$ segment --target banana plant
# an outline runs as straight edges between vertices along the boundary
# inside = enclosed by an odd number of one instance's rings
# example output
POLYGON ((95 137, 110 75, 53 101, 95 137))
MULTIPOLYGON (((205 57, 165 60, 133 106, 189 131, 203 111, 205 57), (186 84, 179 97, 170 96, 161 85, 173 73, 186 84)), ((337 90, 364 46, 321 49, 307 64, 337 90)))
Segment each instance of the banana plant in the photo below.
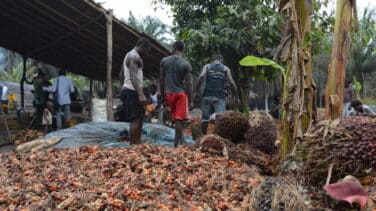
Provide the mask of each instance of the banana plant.
POLYGON ((359 99, 360 99, 360 94, 363 87, 362 86, 361 82, 358 81, 354 75, 353 77, 352 86, 356 93, 356 98, 359 99))
MULTIPOLYGON (((270 59, 265 58, 261 58, 253 56, 246 56, 238 63, 242 66, 252 67, 263 66, 268 66, 276 69, 279 70, 282 76, 283 84, 283 90, 282 99, 288 99, 289 95, 288 86, 288 77, 289 73, 288 70, 276 62, 270 59)), ((282 106, 282 120, 286 120, 287 119, 288 111, 288 107, 284 106, 282 106)), ((288 146, 288 142, 283 140, 282 141, 282 148, 285 148, 284 151, 287 151, 288 146)), ((287 124, 285 121, 283 124, 287 124)))
MULTIPOLYGON (((19 83, 21 81, 22 77, 23 70, 23 66, 22 62, 12 68, 12 73, 14 74, 10 74, 6 71, 2 69, 0 69, 0 79, 6 81, 15 83, 19 83)), ((31 67, 27 69, 28 74, 29 73, 31 73, 35 72, 36 66, 32 65, 31 67)), ((28 79, 30 80, 32 76, 33 75, 29 75, 28 79)))

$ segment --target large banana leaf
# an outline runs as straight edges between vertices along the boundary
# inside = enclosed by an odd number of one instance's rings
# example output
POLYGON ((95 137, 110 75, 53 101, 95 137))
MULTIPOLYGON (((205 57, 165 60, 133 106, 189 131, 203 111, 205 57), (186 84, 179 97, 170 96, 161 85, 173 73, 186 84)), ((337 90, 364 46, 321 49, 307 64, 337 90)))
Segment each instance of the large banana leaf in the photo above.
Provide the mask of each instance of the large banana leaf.
POLYGON ((266 58, 262 58, 253 56, 247 56, 240 60, 239 63, 242 66, 254 67, 255 66, 270 66, 277 69, 281 71, 284 77, 285 77, 286 71, 283 67, 274 61, 266 58))

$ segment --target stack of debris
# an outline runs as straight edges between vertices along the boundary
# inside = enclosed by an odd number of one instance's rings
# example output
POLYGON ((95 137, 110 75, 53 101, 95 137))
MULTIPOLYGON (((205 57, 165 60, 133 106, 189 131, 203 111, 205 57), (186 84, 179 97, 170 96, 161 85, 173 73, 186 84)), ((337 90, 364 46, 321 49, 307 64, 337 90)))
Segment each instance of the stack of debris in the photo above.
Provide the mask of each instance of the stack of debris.
POLYGON ((43 137, 44 133, 36 130, 24 129, 26 130, 21 130, 13 134, 12 135, 12 139, 16 145, 17 145, 28 142, 40 137, 43 137))

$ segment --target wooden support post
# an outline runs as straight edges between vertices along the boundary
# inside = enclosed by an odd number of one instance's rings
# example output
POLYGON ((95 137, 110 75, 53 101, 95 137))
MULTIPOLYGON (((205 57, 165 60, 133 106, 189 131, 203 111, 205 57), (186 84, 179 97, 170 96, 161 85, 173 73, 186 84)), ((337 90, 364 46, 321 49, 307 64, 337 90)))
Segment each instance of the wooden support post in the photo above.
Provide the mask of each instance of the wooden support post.
POLYGON ((93 90, 93 81, 91 78, 90 82, 90 86, 89 99, 89 116, 92 120, 92 110, 93 106, 92 106, 93 90))
POLYGON ((112 18, 113 12, 111 9, 107 12, 105 12, 106 21, 107 35, 107 58, 106 77, 107 75, 106 81, 107 95, 106 93, 107 105, 106 103, 107 109, 107 120, 109 121, 113 121, 113 93, 112 84, 113 86, 112 79, 112 61, 113 49, 112 28, 112 18))
POLYGON ((25 56, 23 56, 23 69, 22 78, 20 82, 21 100, 21 107, 23 110, 25 106, 24 101, 25 96, 24 95, 24 83, 26 80, 26 65, 27 57, 25 56))

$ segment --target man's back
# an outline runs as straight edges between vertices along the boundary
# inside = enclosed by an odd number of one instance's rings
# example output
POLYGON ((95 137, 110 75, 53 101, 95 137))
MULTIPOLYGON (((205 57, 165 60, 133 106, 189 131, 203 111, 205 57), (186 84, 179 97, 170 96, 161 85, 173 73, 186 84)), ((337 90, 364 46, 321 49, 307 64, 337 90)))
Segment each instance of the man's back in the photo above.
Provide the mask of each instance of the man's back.
POLYGON ((186 75, 192 72, 192 68, 190 64, 184 59, 174 55, 163 58, 161 62, 161 67, 163 68, 164 74, 163 72, 165 83, 165 93, 176 93, 185 92, 184 85, 184 83, 186 75))
POLYGON ((71 103, 70 94, 74 92, 74 88, 73 83, 70 79, 62 75, 58 77, 55 83, 58 84, 58 100, 60 105, 69 104, 71 103))
POLYGON ((228 73, 230 75, 228 67, 220 63, 212 63, 210 64, 205 65, 204 69, 206 70, 206 81, 203 96, 205 97, 209 96, 213 96, 221 98, 225 98, 225 82, 228 73))

